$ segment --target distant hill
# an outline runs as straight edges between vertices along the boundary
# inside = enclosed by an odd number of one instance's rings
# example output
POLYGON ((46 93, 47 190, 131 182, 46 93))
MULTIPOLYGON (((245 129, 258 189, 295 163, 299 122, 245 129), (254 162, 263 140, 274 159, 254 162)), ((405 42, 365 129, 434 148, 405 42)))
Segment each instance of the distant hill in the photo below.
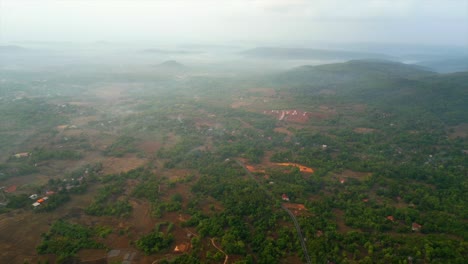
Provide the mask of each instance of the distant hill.
POLYGON ((382 60, 352 60, 347 62, 314 66, 304 66, 298 67, 275 76, 273 79, 281 84, 286 84, 289 86, 309 84, 317 87, 324 86, 335 86, 339 84, 362 83, 369 81, 375 82, 377 80, 412 79, 418 78, 435 74, 428 69, 421 66, 382 60))
POLYGON ((333 96, 337 99, 358 103, 363 103, 399 111, 419 111, 433 115, 447 123, 452 124, 468 122, 468 86, 468 72, 464 72, 449 74, 438 74, 420 66, 386 61, 371 61, 351 61, 343 63, 315 66, 304 66, 292 69, 272 77, 271 83, 282 86, 282 89, 289 90, 291 94, 304 101, 320 95, 323 90, 332 91, 326 96, 333 96))
POLYGON ((174 60, 167 60, 169 61, 165 61, 162 63, 155 66, 158 67, 170 69, 182 69, 186 68, 186 66, 174 60))
POLYGON ((438 72, 443 73, 450 73, 455 72, 468 71, 468 56, 462 56, 462 57, 433 60, 419 62, 418 65, 421 65, 432 69, 438 72))
POLYGON ((267 47, 256 47, 258 48, 251 49, 241 52, 242 55, 250 57, 254 57, 276 59, 305 59, 328 60, 341 60, 364 59, 390 59, 390 57, 386 55, 377 53, 357 52, 350 51, 336 50, 315 49, 303 48, 289 48, 267 47))
POLYGON ((169 60, 153 66, 154 69, 158 72, 163 74, 176 75, 187 73, 190 69, 190 68, 181 63, 178 62, 174 60, 169 60))
POLYGON ((167 50, 163 49, 153 48, 151 49, 146 49, 141 52, 147 53, 162 54, 169 55, 180 54, 178 55, 188 54, 192 54, 197 53, 193 51, 179 50, 167 50))
POLYGON ((0 53, 15 53, 26 52, 30 50, 25 48, 24 48, 20 46, 12 45, 3 45, 5 46, 0 46, 0 53))

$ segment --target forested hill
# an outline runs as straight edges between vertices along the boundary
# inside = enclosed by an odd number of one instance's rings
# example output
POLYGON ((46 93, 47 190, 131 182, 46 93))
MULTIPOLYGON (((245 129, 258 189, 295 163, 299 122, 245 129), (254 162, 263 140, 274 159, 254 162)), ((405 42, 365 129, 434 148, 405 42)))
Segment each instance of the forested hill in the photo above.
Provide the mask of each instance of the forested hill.
POLYGON ((380 81, 404 79, 412 80, 437 74, 428 69, 420 66, 389 61, 381 60, 352 60, 347 62, 314 66, 301 66, 285 72, 275 77, 275 81, 278 81, 283 84, 288 86, 301 85, 308 85, 312 87, 318 87, 322 85, 332 85, 345 84, 348 88, 350 83, 362 83, 380 80, 380 81))
POLYGON ((449 74, 438 74, 420 66, 387 61, 365 60, 354 60, 349 62, 316 66, 302 66, 282 73, 272 77, 273 82, 282 87, 278 89, 285 89, 298 98, 306 99, 317 96, 369 104, 383 108, 401 111, 417 111, 433 115, 447 124, 456 124, 464 122, 468 122, 466 114, 468 110, 468 72, 464 72, 449 74))
POLYGON ((241 54, 245 56, 250 57, 273 59, 304 59, 327 60, 348 60, 360 58, 370 58, 389 59, 390 57, 386 55, 377 53, 359 52, 354 51, 334 50, 319 49, 303 48, 292 48, 270 47, 259 47, 243 51, 241 54))

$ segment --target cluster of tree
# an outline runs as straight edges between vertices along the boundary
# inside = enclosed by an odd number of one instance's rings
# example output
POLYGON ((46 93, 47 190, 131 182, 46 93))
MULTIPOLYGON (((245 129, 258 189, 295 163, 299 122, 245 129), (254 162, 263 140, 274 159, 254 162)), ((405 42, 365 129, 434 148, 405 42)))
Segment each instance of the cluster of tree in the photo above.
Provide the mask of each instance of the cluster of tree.
POLYGON ((35 162, 34 163, 47 160, 65 160, 69 159, 74 160, 81 159, 83 156, 83 154, 77 151, 73 150, 49 150, 42 148, 35 148, 32 153, 31 156, 31 162, 35 162))
POLYGON ((29 175, 38 171, 37 167, 36 167, 29 163, 25 162, 21 162, 9 161, 9 162, 1 164, 0 165, 0 180, 5 180, 12 177, 29 175))
POLYGON ((140 238, 139 240, 135 241, 135 244, 137 248, 145 252, 147 255, 159 252, 162 250, 166 249, 171 245, 174 240, 172 234, 167 234, 155 230, 148 234, 140 238))
POLYGON ((94 230, 80 225, 71 223, 63 220, 58 220, 52 224, 50 231, 48 233, 42 234, 42 240, 36 249, 39 254, 56 254, 58 257, 57 262, 62 263, 77 253, 81 249, 104 248, 104 245, 95 241, 95 234, 94 230))
POLYGON ((118 216, 128 216, 131 212, 133 208, 130 203, 126 200, 115 200, 123 191, 123 187, 121 183, 116 183, 114 184, 108 185, 100 189, 98 193, 93 201, 85 210, 86 213, 90 215, 95 215, 99 216, 103 215, 118 216))

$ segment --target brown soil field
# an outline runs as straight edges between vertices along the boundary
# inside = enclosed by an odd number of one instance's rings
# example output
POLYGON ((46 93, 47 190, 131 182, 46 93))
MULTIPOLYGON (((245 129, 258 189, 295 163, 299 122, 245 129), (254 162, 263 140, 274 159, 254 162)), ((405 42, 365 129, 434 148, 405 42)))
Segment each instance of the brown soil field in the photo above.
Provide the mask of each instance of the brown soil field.
POLYGON ((138 145, 138 149, 142 150, 144 152, 148 155, 153 155, 161 148, 162 144, 161 142, 155 141, 143 141, 138 145))
POLYGON ((131 170, 139 167, 145 164, 148 160, 146 159, 138 158, 134 155, 127 155, 127 156, 119 158, 120 157, 109 157, 103 160, 102 162, 103 166, 103 171, 101 171, 105 174, 111 174, 123 172, 131 170))

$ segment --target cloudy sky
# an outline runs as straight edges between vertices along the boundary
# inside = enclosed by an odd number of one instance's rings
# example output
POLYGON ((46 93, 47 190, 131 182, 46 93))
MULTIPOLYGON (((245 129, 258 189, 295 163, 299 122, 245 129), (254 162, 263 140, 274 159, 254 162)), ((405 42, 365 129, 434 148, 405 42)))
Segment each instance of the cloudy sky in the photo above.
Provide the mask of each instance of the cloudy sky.
POLYGON ((142 41, 166 43, 256 44, 305 45, 315 42, 389 42, 396 43, 468 45, 468 0, 213 0, 152 0, 30 0, 0 0, 0 42, 31 41, 57 41, 90 42, 97 41, 138 42, 142 41))

